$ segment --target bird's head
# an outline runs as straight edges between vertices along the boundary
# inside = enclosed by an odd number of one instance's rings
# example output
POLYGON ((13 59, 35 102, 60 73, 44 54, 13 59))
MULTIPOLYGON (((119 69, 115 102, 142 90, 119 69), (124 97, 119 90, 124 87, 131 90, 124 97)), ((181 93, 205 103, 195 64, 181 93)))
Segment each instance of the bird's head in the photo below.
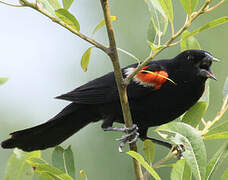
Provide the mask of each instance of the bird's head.
POLYGON ((205 79, 210 78, 216 80, 217 80, 216 77, 210 68, 212 64, 212 62, 218 62, 219 60, 211 55, 209 52, 202 50, 197 50, 191 49, 193 50, 188 50, 184 51, 177 56, 177 60, 178 59, 183 62, 182 63, 186 64, 186 63, 193 67, 197 76, 202 78, 205 79))

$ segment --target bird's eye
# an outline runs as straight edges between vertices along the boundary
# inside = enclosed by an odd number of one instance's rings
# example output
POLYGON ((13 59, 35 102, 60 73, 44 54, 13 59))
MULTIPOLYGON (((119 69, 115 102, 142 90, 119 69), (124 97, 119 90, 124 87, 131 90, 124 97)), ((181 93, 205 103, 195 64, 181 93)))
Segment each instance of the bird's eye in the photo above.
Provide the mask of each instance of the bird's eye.
POLYGON ((193 60, 195 58, 191 55, 188 55, 187 58, 187 60, 193 60))

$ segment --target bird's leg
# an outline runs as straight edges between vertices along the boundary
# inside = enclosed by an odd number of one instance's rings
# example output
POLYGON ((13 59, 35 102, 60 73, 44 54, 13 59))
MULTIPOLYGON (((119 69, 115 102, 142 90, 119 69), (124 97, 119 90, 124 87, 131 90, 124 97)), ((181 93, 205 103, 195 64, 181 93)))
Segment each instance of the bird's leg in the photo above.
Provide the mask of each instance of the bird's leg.
POLYGON ((138 129, 137 125, 135 124, 134 123, 132 127, 127 127, 125 126, 120 128, 116 127, 102 127, 104 131, 118 131, 127 133, 125 134, 127 135, 123 135, 121 138, 115 139, 119 141, 120 141, 119 150, 119 152, 123 152, 122 148, 127 144, 125 143, 133 143, 137 141, 139 136, 138 129))
POLYGON ((175 152, 176 150, 176 155, 178 159, 181 159, 183 155, 183 153, 185 150, 184 145, 181 145, 183 144, 173 146, 171 143, 164 141, 153 138, 146 136, 145 137, 141 137, 141 138, 143 141, 147 139, 148 139, 155 143, 166 147, 172 150, 172 152, 175 152))

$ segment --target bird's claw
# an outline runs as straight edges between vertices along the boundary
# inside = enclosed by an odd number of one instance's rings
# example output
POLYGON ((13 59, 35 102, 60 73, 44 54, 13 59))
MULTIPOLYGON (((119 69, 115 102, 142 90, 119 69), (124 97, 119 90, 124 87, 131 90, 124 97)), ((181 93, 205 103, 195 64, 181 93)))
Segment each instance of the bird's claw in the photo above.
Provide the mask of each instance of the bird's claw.
POLYGON ((126 143, 130 144, 136 142, 138 140, 139 134, 137 131, 138 131, 138 129, 137 125, 133 124, 133 126, 129 128, 127 127, 125 127, 125 132, 129 134, 127 134, 125 135, 120 138, 119 138, 115 140, 120 141, 119 148, 118 147, 119 151, 119 152, 123 152, 122 148, 126 145, 126 143), (128 133, 129 131, 133 131, 132 132, 128 133))
POLYGON ((178 159, 182 159, 183 157, 183 152, 185 152, 185 146, 182 144, 178 144, 180 145, 177 145, 172 148, 172 152, 175 153, 178 159))

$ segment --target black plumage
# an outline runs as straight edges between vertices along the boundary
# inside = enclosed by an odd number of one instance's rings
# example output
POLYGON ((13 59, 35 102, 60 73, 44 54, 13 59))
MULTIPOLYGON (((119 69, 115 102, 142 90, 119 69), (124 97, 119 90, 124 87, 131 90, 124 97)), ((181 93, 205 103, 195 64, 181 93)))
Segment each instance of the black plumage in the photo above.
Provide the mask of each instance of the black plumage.
MULTIPOLYGON (((210 53, 200 50, 189 50, 181 53, 173 59, 151 61, 138 76, 134 77, 127 89, 130 107, 134 124, 137 124, 140 138, 143 139, 147 138, 147 131, 150 126, 157 126, 172 121, 181 115, 199 100, 198 99, 202 96, 207 78, 215 78, 214 74, 211 72, 210 67, 214 59, 210 53), (162 78, 162 81, 158 80, 159 76, 155 74, 150 76, 148 71, 157 73, 162 72, 166 74, 174 83, 169 80, 162 78), (148 77, 151 77, 151 82, 148 81, 148 77), (147 80, 143 78, 148 74, 147 80)), ((93 80, 77 88, 70 92, 57 97, 58 98, 73 102, 66 107, 58 114, 48 121, 40 125, 27 129, 11 133, 11 137, 1 143, 3 148, 12 148, 17 147, 25 151, 29 151, 41 149, 45 149, 51 147, 56 146, 88 124, 92 122, 103 120, 102 128, 111 127, 114 122, 124 123, 116 84, 113 71, 101 77, 93 80)), ((133 64, 122 69, 123 75, 125 77, 136 68, 138 64, 133 64)))

